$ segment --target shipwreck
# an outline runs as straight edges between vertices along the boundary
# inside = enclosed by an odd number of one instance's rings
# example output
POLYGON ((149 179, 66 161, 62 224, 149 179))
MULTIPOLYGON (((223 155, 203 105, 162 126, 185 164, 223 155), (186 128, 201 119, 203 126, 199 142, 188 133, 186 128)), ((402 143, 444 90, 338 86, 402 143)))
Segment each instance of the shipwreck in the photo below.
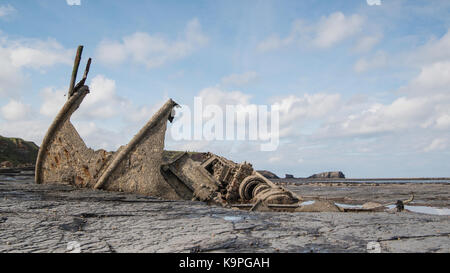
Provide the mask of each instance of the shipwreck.
POLYGON ((50 126, 44 138, 38 154, 35 171, 35 182, 41 184, 63 183, 81 187, 134 193, 174 200, 196 200, 228 206, 234 204, 258 204, 289 205, 298 203, 302 198, 275 184, 253 169, 250 163, 236 163, 222 157, 208 153, 201 162, 192 159, 189 153, 180 153, 169 159, 165 158, 164 141, 167 122, 172 122, 174 115, 173 109, 179 104, 170 99, 157 111, 127 145, 122 146, 115 152, 100 150, 95 151, 87 147, 70 120, 71 116, 78 108, 89 91, 89 87, 85 85, 91 63, 91 57, 87 62, 83 77, 76 85, 75 83, 82 53, 83 46, 79 46, 76 55, 66 103, 59 112, 50 126))
MULTIPOLYGON (((158 110, 131 140, 128 144, 121 146, 116 152, 109 152, 101 149, 96 151, 87 147, 70 120, 71 116, 79 107, 84 99, 90 92, 86 82, 92 59, 88 59, 82 79, 75 85, 82 54, 83 46, 79 46, 76 55, 66 102, 58 113, 48 129, 39 150, 35 168, 35 182, 39 184, 68 184, 78 187, 133 193, 173 200, 196 200, 218 205, 254 211, 355 211, 351 209, 343 209, 328 201, 320 201, 312 205, 302 205, 303 198, 271 181, 255 170, 249 162, 237 163, 209 152, 198 158, 187 152, 170 152, 164 150, 165 133, 168 121, 172 123, 175 113, 174 108, 179 104, 170 99, 158 110)), ((359 209, 357 211, 378 211, 386 205, 371 203, 371 207, 359 209)), ((401 208, 409 201, 397 201, 397 207, 401 208)))

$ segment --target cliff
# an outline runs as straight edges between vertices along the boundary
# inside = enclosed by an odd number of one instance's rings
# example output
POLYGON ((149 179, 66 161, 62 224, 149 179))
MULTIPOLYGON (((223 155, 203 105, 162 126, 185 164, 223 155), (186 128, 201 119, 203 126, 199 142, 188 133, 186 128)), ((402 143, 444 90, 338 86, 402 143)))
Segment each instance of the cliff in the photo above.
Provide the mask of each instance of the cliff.
POLYGON ((0 136, 0 165, 3 165, 5 167, 13 167, 21 165, 33 165, 35 164, 39 148, 35 143, 18 138, 9 138, 0 136))

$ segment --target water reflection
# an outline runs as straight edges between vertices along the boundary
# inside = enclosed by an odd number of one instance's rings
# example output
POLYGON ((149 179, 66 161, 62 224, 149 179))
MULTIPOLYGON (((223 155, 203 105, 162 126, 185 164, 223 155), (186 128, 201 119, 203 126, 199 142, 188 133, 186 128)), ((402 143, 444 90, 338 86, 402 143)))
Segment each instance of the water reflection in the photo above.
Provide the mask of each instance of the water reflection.
MULTIPOLYGON (((450 215, 450 209, 448 208, 442 208, 426 206, 417 206, 405 205, 404 208, 412 212, 419 213, 435 215, 450 215)), ((353 209, 363 209, 362 205, 347 204, 341 203, 335 203, 335 205, 342 208, 353 209)), ((314 199, 309 201, 305 201, 300 204, 302 206, 311 205, 315 203, 314 199)), ((389 205, 385 207, 388 209, 392 209, 396 207, 395 205, 389 205)))

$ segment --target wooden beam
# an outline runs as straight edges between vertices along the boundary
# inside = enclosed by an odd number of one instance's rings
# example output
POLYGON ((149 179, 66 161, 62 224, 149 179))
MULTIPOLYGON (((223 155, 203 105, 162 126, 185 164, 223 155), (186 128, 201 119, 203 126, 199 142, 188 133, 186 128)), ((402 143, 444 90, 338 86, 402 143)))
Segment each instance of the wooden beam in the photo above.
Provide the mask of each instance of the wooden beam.
POLYGON ((75 84, 76 79, 79 66, 83 49, 83 46, 81 45, 79 46, 78 47, 77 52, 75 58, 72 74, 71 80, 68 93, 68 99, 73 95, 75 84))
POLYGON ((82 87, 84 85, 88 75, 91 63, 91 58, 89 58, 87 63, 86 66, 83 77, 77 84, 73 89, 72 94, 72 96, 74 92, 78 90, 77 89, 82 87))

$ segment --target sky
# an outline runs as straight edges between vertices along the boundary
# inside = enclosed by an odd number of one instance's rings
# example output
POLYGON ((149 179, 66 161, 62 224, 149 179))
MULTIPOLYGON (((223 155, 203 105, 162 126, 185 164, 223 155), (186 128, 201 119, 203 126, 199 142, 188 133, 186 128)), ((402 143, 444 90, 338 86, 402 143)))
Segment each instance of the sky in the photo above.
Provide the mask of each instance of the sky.
POLYGON ((281 176, 288 174, 304 177, 323 171, 342 171, 349 178, 379 177, 450 177, 450 1, 363 0, 327 1, 235 0, 195 1, 35 0, 0 0, 0 136, 20 137, 40 145, 50 123, 65 101, 77 45, 84 45, 82 69, 88 57, 93 59, 87 83, 91 91, 71 120, 89 147, 114 150, 128 142, 167 99, 171 98, 180 104, 192 106, 195 97, 201 97, 206 104, 278 105, 280 109, 280 143, 276 151, 261 151, 258 141, 234 141, 218 140, 177 141, 171 138, 169 124, 165 147, 171 150, 210 151, 224 156, 236 162, 250 161, 256 169, 270 170, 281 176))

